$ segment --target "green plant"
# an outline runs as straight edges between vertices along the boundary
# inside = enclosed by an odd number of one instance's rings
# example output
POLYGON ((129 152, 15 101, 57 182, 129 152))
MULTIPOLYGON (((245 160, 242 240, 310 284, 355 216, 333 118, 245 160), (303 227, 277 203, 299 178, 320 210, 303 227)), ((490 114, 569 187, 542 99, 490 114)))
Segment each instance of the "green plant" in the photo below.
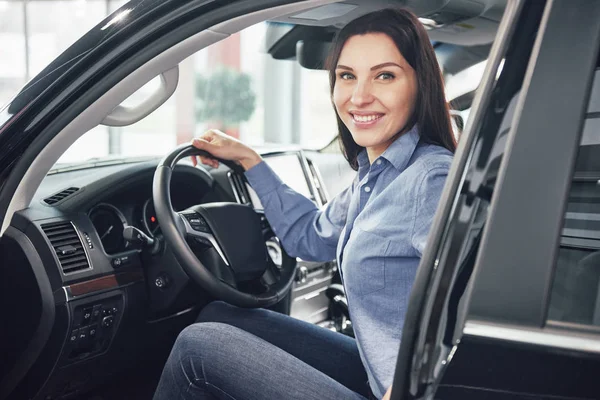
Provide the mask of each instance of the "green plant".
POLYGON ((255 108, 256 98, 255 94, 251 86, 251 77, 247 74, 230 68, 222 67, 207 77, 197 76, 196 81, 196 91, 198 102, 196 109, 196 116, 198 121, 208 121, 219 122, 223 124, 222 128, 226 128, 237 126, 240 122, 247 121, 253 113, 255 108))

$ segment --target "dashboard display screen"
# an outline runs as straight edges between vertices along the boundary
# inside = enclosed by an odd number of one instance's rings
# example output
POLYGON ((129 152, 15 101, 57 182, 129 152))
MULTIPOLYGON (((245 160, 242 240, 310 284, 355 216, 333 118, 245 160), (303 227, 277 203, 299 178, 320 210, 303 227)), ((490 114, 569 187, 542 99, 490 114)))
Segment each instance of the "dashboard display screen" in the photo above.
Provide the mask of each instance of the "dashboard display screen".
MULTIPOLYGON (((265 161, 281 179, 284 183, 294 190, 310 199, 314 199, 307 181, 299 158, 297 154, 282 154, 280 155, 263 157, 265 161)), ((255 193, 252 189, 249 189, 251 199, 253 204, 256 209, 262 209, 263 207, 255 193)))

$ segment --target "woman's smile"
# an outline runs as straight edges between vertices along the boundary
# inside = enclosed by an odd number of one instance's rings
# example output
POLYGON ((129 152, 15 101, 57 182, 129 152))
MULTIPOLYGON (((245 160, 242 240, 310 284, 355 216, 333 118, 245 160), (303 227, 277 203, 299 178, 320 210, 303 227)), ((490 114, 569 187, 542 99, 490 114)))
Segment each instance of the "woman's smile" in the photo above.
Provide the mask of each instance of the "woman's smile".
POLYGON ((385 117, 384 113, 371 112, 357 111, 350 111, 349 113, 356 128, 363 129, 369 129, 377 124, 385 117))

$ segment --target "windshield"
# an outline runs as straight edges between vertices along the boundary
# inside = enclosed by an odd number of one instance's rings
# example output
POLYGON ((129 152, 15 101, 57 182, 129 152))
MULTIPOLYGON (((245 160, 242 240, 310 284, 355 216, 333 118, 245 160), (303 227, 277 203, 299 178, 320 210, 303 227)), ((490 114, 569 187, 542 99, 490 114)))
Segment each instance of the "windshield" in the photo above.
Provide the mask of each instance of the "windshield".
MULTIPOLYGON (((293 60, 275 60, 265 50, 265 39, 269 23, 265 22, 248 28, 200 51, 179 64, 179 83, 176 91, 162 106, 142 120, 132 125, 123 127, 111 127, 100 125, 86 133, 63 154, 55 168, 92 159, 113 159, 126 160, 130 157, 161 156, 179 144, 188 142, 208 129, 214 128, 219 129, 254 146, 272 146, 293 145, 314 149, 322 148, 332 141, 337 133, 335 115, 330 100, 327 70, 307 70, 293 60)), ((141 88, 120 105, 133 107, 147 99, 161 85, 158 76, 141 88)), ((290 26, 281 26, 287 31, 290 26)))

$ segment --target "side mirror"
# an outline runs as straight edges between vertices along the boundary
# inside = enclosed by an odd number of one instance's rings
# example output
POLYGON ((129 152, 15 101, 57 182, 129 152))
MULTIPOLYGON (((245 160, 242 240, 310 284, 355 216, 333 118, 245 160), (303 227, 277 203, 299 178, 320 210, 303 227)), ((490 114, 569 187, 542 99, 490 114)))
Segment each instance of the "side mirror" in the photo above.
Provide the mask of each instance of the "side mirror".
POLYGON ((309 69, 317 70, 326 69, 326 65, 325 64, 331 48, 332 43, 327 41, 309 40, 302 40, 297 42, 296 47, 296 59, 302 67, 309 69))

